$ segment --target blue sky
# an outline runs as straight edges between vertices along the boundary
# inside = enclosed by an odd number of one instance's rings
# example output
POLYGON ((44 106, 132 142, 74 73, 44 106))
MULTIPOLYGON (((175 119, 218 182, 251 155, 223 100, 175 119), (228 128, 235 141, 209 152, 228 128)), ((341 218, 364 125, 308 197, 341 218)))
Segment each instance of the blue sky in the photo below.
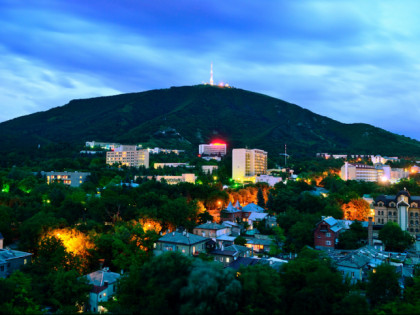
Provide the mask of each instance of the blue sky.
POLYGON ((193 85, 209 81, 210 62, 213 62, 215 82, 224 81, 235 87, 266 94, 276 97, 345 123, 364 122, 420 140, 420 25, 418 17, 420 1, 331 0, 267 1, 207 1, 203 0, 179 1, 111 1, 62 1, 0 0, 0 121, 66 104, 72 99, 93 97, 187 85, 193 85))

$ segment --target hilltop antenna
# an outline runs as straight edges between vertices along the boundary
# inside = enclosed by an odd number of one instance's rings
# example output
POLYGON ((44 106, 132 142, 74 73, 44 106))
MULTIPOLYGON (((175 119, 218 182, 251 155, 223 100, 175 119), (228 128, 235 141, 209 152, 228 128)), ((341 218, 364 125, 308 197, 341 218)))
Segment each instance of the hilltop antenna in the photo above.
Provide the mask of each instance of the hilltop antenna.
POLYGON ((210 80, 210 85, 213 85, 214 81, 213 80, 213 65, 211 62, 210 80))
POLYGON ((284 156, 285 162, 285 166, 287 169, 287 158, 286 160, 287 154, 287 146, 285 143, 285 152, 284 156))

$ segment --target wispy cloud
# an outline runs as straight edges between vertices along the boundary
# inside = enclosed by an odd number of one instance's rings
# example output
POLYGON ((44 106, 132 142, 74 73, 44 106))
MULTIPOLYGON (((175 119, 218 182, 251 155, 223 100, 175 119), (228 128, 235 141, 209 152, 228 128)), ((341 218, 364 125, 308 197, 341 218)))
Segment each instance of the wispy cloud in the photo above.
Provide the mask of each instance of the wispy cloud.
POLYGON ((233 86, 267 94, 277 97, 346 123, 359 122, 369 123, 397 133, 420 139, 417 123, 420 112, 418 85, 420 81, 419 35, 420 31, 417 14, 420 8, 420 3, 413 1, 401 2, 391 1, 340 1, 318 0, 256 2, 247 0, 223 2, 207 1, 78 1, 30 1, 20 2, 0 0, 0 54, 0 120, 6 120, 22 115, 62 105, 73 99, 200 83, 209 79, 209 63, 214 62, 215 80, 228 82, 233 86))

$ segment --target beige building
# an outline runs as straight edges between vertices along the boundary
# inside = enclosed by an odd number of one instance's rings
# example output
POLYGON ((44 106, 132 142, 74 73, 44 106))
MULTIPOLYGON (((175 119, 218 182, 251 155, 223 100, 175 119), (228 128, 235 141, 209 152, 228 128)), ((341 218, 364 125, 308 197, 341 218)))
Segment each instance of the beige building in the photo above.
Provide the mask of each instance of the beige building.
POLYGON ((149 168, 149 153, 146 149, 142 150, 142 149, 138 150, 136 145, 120 145, 112 151, 107 152, 106 157, 106 162, 108 165, 112 165, 116 163, 124 166, 133 167, 137 167, 144 166, 145 168, 149 168))
POLYGON ((418 234, 420 230, 419 220, 420 210, 420 196, 411 196, 407 190, 402 190, 396 195, 381 195, 374 199, 375 221, 376 224, 385 224, 390 221, 393 222, 398 223, 402 230, 407 231, 414 235, 418 234))
POLYGON ((383 168, 381 168, 369 165, 359 164, 350 164, 346 162, 341 168, 341 173, 340 175, 343 180, 353 180, 364 181, 375 182, 379 181, 383 178, 384 174, 383 168))
POLYGON ((267 173, 267 152, 259 149, 232 149, 232 178, 237 181, 255 181, 255 176, 263 175, 267 173))

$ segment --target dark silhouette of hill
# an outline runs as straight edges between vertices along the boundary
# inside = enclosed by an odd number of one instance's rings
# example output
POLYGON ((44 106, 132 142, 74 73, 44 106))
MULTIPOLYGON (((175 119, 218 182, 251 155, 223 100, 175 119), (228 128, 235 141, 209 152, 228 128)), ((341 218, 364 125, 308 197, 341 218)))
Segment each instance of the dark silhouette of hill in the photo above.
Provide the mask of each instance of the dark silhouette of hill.
POLYGON ((244 147, 266 149, 271 155, 284 151, 284 144, 288 143, 288 151, 294 154, 312 154, 320 152, 398 155, 420 155, 420 142, 367 124, 344 124, 324 116, 319 115, 293 104, 265 95, 239 89, 200 85, 179 87, 113 96, 74 100, 63 106, 10 120, 0 124, 1 150, 6 151, 14 150, 19 151, 32 150, 48 144, 65 143, 72 145, 80 145, 90 140, 130 143, 146 143, 151 146, 158 146, 198 150, 197 144, 206 143, 216 138, 225 140, 230 147, 244 147))

